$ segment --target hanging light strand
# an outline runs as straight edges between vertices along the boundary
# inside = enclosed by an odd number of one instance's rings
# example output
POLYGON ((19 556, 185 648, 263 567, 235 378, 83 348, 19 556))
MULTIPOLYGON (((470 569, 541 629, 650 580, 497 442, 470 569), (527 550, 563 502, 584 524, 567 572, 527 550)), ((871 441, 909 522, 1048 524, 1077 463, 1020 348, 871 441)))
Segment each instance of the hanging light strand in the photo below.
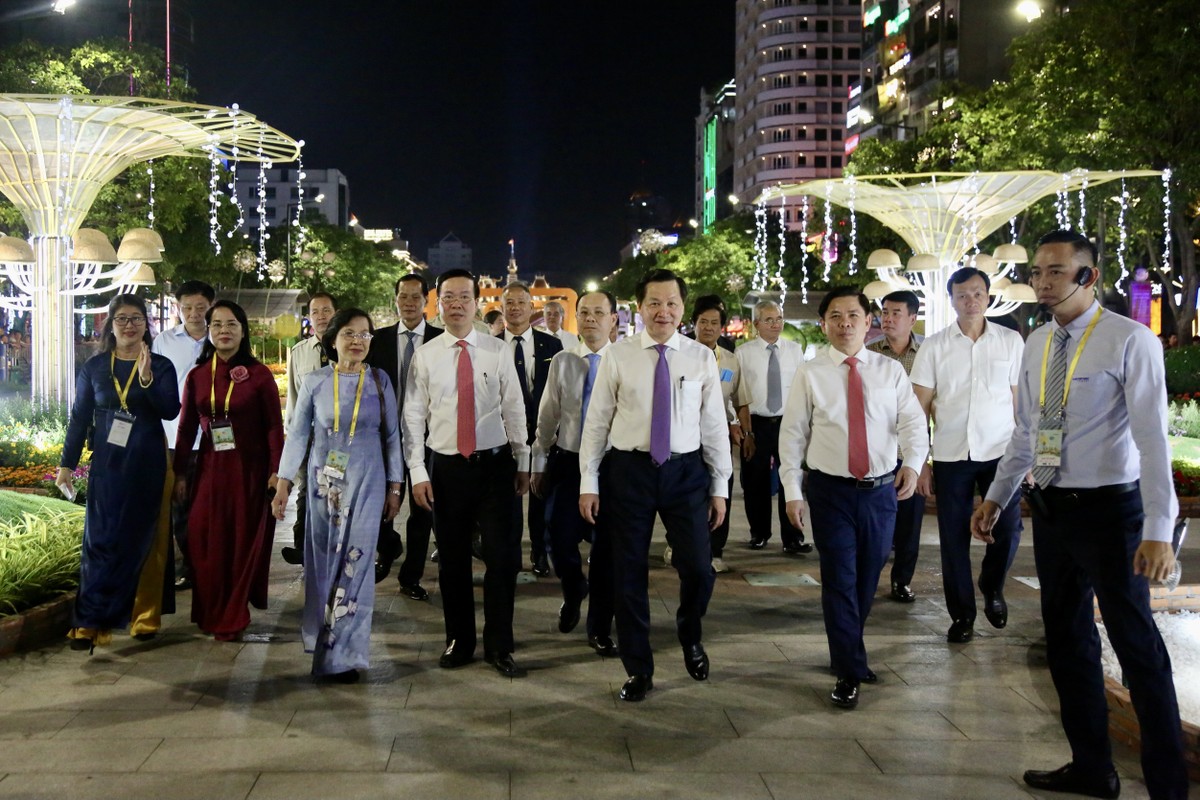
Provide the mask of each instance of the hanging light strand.
POLYGON ((833 236, 833 224, 831 198, 831 183, 827 182, 825 186, 824 211, 824 221, 825 227, 822 245, 822 257, 824 264, 823 281, 830 282, 834 248, 832 240, 833 236))
POLYGON ((764 197, 759 200, 755 210, 755 270, 751 287, 756 291, 763 291, 766 287, 767 242, 766 223, 766 202, 764 197))
POLYGON ((780 292, 780 301, 781 308, 786 298, 787 286, 784 275, 786 246, 787 220, 786 205, 786 198, 781 195, 780 200, 779 220, 780 224, 778 237, 779 245, 779 250, 776 273, 774 277, 774 281, 780 292))
POLYGON ((146 171, 148 178, 148 211, 147 216, 149 228, 153 229, 155 222, 155 203, 156 205, 155 192, 156 186, 154 172, 154 163, 152 159, 147 162, 147 167, 146 171))
POLYGON ((1171 206, 1170 185, 1172 173, 1171 168, 1163 169, 1162 176, 1164 217, 1163 222, 1163 264, 1162 271, 1168 274, 1171 270, 1171 206))
POLYGON ((1010 230, 1011 244, 1018 244, 1018 236, 1017 217, 1015 216, 1009 220, 1010 230))
POLYGON ((1062 187, 1056 193, 1055 207, 1056 213, 1056 220, 1060 229, 1067 230, 1071 228, 1069 206, 1069 200, 1067 194, 1067 189, 1069 182, 1069 176, 1066 174, 1062 174, 1062 187))
POLYGON ((808 195, 802 195, 800 235, 801 247, 801 289, 802 303, 807 304, 808 300, 808 285, 810 278, 808 268, 808 242, 807 231, 810 218, 810 207, 808 195))
POLYGON ((856 181, 855 176, 851 175, 848 179, 849 183, 849 194, 850 236, 850 251, 849 274, 854 275, 857 271, 857 220, 855 207, 856 199, 856 181))
POLYGON ((306 142, 302 139, 298 141, 296 178, 297 198, 294 218, 291 223, 295 230, 293 238, 294 244, 293 254, 297 255, 303 251, 306 240, 306 233, 301 221, 301 217, 304 201, 304 187, 303 183, 306 177, 303 164, 302 150, 306 142))
POLYGON ((218 184, 220 166, 217 147, 218 137, 214 134, 209 136, 209 142, 205 148, 208 153, 210 169, 209 188, 209 215, 210 233, 209 238, 215 254, 219 255, 223 249, 220 240, 219 208, 220 196, 218 184))
POLYGON ((238 193, 238 164, 240 153, 237 134, 239 105, 235 103, 231 107, 229 115, 233 121, 234 131, 230 153, 232 158, 229 180, 227 185, 229 194, 230 203, 235 207, 238 217, 236 222, 226 234, 227 238, 233 238, 235 232, 240 231, 245 224, 245 210, 238 193))
POLYGON ((1129 274, 1126 263, 1127 238, 1126 215, 1129 203, 1129 193, 1126 187, 1126 181, 1122 177, 1119 201, 1119 213, 1118 218, 1119 240, 1117 251, 1117 257, 1120 273, 1116 283, 1117 290, 1124 296, 1125 292, 1125 281, 1129 274))
POLYGON ((1078 193, 1079 213, 1079 219, 1078 228, 1080 233, 1086 235, 1086 198, 1085 194, 1089 184, 1089 176, 1085 174, 1082 180, 1082 184, 1078 193))
POLYGON ((257 191, 258 203, 257 207, 259 230, 257 261, 257 269, 261 277, 265 275, 267 266, 266 249, 266 242, 270 239, 269 222, 266 217, 267 171, 271 165, 263 154, 261 137, 258 148, 259 171, 257 185, 257 191))

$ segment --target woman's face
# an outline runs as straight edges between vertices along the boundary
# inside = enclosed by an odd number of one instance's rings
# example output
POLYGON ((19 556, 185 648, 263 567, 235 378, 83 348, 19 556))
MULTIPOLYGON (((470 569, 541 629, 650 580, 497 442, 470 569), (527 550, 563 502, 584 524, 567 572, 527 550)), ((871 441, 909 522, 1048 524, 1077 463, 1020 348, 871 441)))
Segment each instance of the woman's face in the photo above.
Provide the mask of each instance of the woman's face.
POLYGON ((334 344, 339 363, 346 365, 357 365, 364 361, 369 351, 371 337, 369 320, 363 317, 355 317, 340 328, 336 335, 334 344))
POLYGON ((230 308, 220 307, 212 311, 208 324, 209 330, 209 338, 217 353, 226 359, 237 352, 245 335, 242 326, 230 308))
POLYGON ((133 305, 123 305, 118 307, 113 316, 113 332, 117 346, 129 347, 142 341, 146 330, 147 320, 141 309, 133 305))
POLYGON ((710 309, 697 316, 695 324, 695 330, 697 341, 711 348, 716 346, 722 328, 720 311, 716 309, 710 309))

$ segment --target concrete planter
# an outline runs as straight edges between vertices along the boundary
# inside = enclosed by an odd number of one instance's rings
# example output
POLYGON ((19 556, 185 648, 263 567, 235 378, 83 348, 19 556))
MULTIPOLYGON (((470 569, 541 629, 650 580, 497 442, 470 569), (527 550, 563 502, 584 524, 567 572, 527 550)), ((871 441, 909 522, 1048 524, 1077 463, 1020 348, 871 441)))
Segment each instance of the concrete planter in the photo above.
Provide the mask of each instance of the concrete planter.
POLYGON ((62 639, 70 627, 71 615, 76 593, 70 592, 55 599, 20 613, 0 618, 0 657, 5 657, 19 651, 33 649, 62 639))

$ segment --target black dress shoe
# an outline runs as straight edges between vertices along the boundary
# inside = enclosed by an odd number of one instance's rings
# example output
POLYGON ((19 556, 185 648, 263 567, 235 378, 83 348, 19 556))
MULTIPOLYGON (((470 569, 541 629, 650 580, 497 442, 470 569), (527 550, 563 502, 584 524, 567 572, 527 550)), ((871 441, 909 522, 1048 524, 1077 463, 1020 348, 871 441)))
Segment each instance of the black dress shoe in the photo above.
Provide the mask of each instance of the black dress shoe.
POLYGON ((998 589, 994 592, 989 592, 981 588, 984 599, 983 611, 988 621, 994 628, 1001 629, 1006 626, 1008 609, 1002 591, 998 589))
POLYGON ((550 573, 550 569, 547 555, 544 553, 539 553, 533 560, 532 571, 536 577, 549 577, 550 573))
POLYGON ((421 601, 428 601, 430 597, 428 591, 418 584, 408 585, 400 584, 400 593, 414 600, 421 601))
POLYGON ((860 678, 860 683, 877 684, 879 681, 878 675, 868 668, 864 676, 860 678))
POLYGON ((910 586, 895 583, 891 583, 890 597, 894 600, 903 603, 911 603, 915 601, 916 597, 915 593, 911 590, 910 586))
POLYGON ((345 684, 347 685, 359 682, 361 676, 357 669, 346 670, 346 671, 318 676, 318 682, 345 684))
POLYGON ((836 684, 831 694, 831 702, 838 707, 848 709, 852 709, 857 706, 859 697, 859 685, 857 681, 843 679, 839 679, 836 684))
POLYGON ((466 665, 472 663, 474 659, 473 652, 468 650, 465 645, 460 645, 456 640, 449 643, 439 660, 439 667, 446 669, 455 669, 466 665))
POLYGON ((1047 791, 1066 792, 1093 797, 1114 799, 1120 796, 1120 781, 1116 772, 1112 771, 1105 775, 1090 775, 1074 768, 1072 762, 1056 770, 1048 771, 1028 770, 1023 775, 1024 782, 1031 787, 1047 791))
POLYGON ((955 620, 949 629, 947 635, 947 641, 951 643, 966 643, 971 641, 974 637, 973 622, 966 620, 955 620))
POLYGON ((158 631, 147 631, 131 635, 133 639, 144 642, 154 640, 158 635, 158 631))
POLYGON ((558 618, 558 630, 562 633, 569 633, 575 629, 580 620, 581 614, 580 612, 581 600, 572 599, 564 601, 560 607, 558 618))
POLYGON ((651 676, 647 675, 634 675, 629 677, 623 686, 619 694, 620 699, 627 702, 639 702, 645 699, 646 693, 653 688, 653 684, 651 676))
POLYGON ((286 563, 294 565, 303 565, 303 556, 302 552, 299 548, 286 546, 281 549, 281 556, 286 563))
POLYGON ((485 654, 485 661, 490 664, 501 674, 510 678, 519 678, 527 676, 527 670, 517 665, 511 653, 501 652, 494 654, 485 654))
POLYGON ((430 561, 433 563, 439 563, 439 551, 435 548, 432 552, 430 556, 430 561))
POLYGON ((758 538, 752 538, 749 543, 748 548, 754 550, 761 550, 765 548, 767 540, 758 538))
POLYGON ((813 550, 813 546, 806 542, 791 543, 783 546, 783 553, 791 555, 801 555, 810 554, 813 550))
POLYGON ((701 643, 686 645, 683 648, 685 666, 689 674, 694 680, 703 681, 707 679, 709 674, 709 659, 701 643))
POLYGON ((175 591, 186 591, 192 589, 192 579, 186 576, 183 576, 176 579, 174 583, 174 587, 175 591))
POLYGON ((376 559, 374 566, 374 583, 379 584, 389 575, 392 567, 392 561, 384 559, 376 559))
POLYGON ((601 657, 610 658, 618 656, 619 652, 617 646, 610 636, 588 636, 588 645, 601 657))

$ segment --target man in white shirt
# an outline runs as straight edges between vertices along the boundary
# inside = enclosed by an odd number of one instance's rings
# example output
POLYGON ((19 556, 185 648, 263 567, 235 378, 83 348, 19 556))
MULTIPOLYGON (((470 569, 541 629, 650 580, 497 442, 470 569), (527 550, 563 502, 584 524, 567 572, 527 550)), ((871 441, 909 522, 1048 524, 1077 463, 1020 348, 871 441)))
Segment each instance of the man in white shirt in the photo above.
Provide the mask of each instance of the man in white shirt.
POLYGON ((1061 721, 1073 760, 1059 769, 1025 771, 1024 782, 1036 789, 1115 798, 1121 793, 1108 734, 1108 714, 1093 603, 1098 602, 1112 648, 1121 663, 1141 730, 1141 763, 1150 797, 1183 800, 1190 795, 1171 661, 1150 611, 1148 581, 1164 581, 1173 567, 1172 529, 1178 510, 1170 468, 1164 369, 1159 342, 1146 326, 1102 309, 1095 299, 1097 248, 1079 233, 1059 230, 1042 237, 1032 263, 1030 284, 1054 319, 1030 334, 1020 367, 1016 426, 985 500, 972 518, 973 535, 986 542, 1029 470, 1037 485, 1029 493, 1048 665, 1059 699, 1061 721))
MULTIPOLYGON (((216 297, 213 287, 203 281, 189 280, 181 284, 175 292, 182 323, 159 333, 153 340, 151 351, 171 359, 179 382, 178 390, 181 396, 187 374, 196 363, 207 337, 206 313, 216 297)), ((190 504, 190 497, 181 502, 172 501, 172 532, 179 549, 175 571, 175 587, 179 590, 190 589, 192 577, 187 545, 187 526, 190 504)), ((174 419, 164 421, 163 425, 169 451, 168 463, 172 463, 177 441, 178 414, 174 419)), ((187 445, 197 450, 200 440, 199 433, 195 441, 187 445)))
POLYGON ((830 698, 835 705, 848 709, 857 706, 860 684, 879 680, 868 664, 863 634, 881 573, 891 546, 897 503, 912 496, 928 451, 926 421, 904 370, 895 360, 867 350, 863 345, 871 321, 869 300, 855 287, 838 287, 827 293, 818 310, 830 345, 800 368, 787 401, 780 435, 781 477, 788 516, 797 527, 801 527, 804 503, 801 483, 804 464, 809 470, 805 489, 820 563, 822 605, 835 686, 830 698), (897 447, 904 459, 896 470, 897 447))
POLYGON ((565 317, 565 311, 562 305, 556 301, 548 301, 543 308, 543 319, 546 331, 560 340, 563 344, 564 349, 571 350, 579 344, 579 337, 562 327, 565 317))
POLYGON ((609 539, 600 530, 584 521, 579 511, 578 499, 580 487, 579 452, 584 422, 602 358, 610 347, 609 333, 616 321, 615 300, 609 292, 594 292, 581 296, 576 307, 582 339, 576 347, 554 355, 539 409, 536 438, 533 445, 531 489, 546 500, 546 529, 554 569, 562 584, 563 602, 559 612, 558 629, 565 634, 572 631, 580 621, 582 599, 589 598, 587 634, 589 645, 602 657, 615 657, 618 651, 611 637, 613 616, 612 548, 609 539), (592 541, 587 578, 583 573, 583 560, 579 547, 581 541, 592 541))
MULTIPOLYGON (((741 368, 742 379, 752 400, 749 409, 751 427, 742 442, 741 482, 750 534, 750 549, 762 550, 772 535, 772 488, 776 482, 779 466, 779 429, 785 403, 797 370, 804 362, 803 348, 797 343, 781 338, 784 321, 781 307, 774 301, 766 300, 755 304, 753 320, 758 336, 738 347, 735 352, 741 368)), ((804 534, 786 518, 784 494, 779 492, 777 502, 784 553, 792 555, 812 553, 812 545, 804 541, 804 534)))
MULTIPOLYGON (((1015 400, 1023 343, 1019 334, 986 319, 990 284, 987 274, 969 266, 952 273, 947 285, 957 322, 925 339, 912 367, 911 380, 922 407, 933 423, 933 467, 924 466, 918 492, 925 496, 936 495, 943 584, 947 608, 952 623, 946 636, 950 643, 965 643, 973 639, 976 614, 975 586, 972 579, 970 522, 976 491, 985 496, 1014 427, 1015 400)), ((1003 594, 1003 585, 1019 544, 1022 529, 1019 498, 1013 497, 1006 507, 982 561, 978 583, 984 599, 984 614, 993 628, 1004 628, 1007 622, 1007 607, 1003 594)))
POLYGON ((513 499, 528 492, 528 447, 524 401, 509 347, 501 339, 477 331, 473 325, 479 294, 478 280, 467 270, 456 269, 441 273, 436 283, 445 333, 421 346, 413 356, 407 383, 403 422, 405 456, 417 505, 433 512, 435 537, 439 552, 439 581, 446 631, 446 646, 438 665, 451 670, 473 662, 476 643, 471 543, 475 530, 480 532, 484 564, 484 659, 505 677, 523 677, 527 672, 515 663, 512 625, 516 580, 521 563, 520 530, 512 524, 513 499))
MULTIPOLYGON (((316 292, 309 299, 309 319, 313 334, 291 346, 288 354, 287 375, 287 393, 284 418, 286 427, 296 402, 302 380, 307 375, 328 365, 329 360, 321 341, 336 310, 336 302, 333 296, 324 292, 316 292)), ((307 518, 307 459, 306 457, 292 483, 296 502, 296 518, 293 528, 293 547, 281 547, 281 555, 285 562, 296 565, 303 564, 304 547, 307 518)))
POLYGON ((618 639, 621 659, 629 677, 619 694, 622 701, 642 701, 653 686, 654 665, 649 636, 648 559, 656 513, 662 519, 680 581, 680 602, 675 621, 687 671, 695 681, 708 679, 709 659, 703 647, 701 623, 714 587, 709 531, 719 526, 727 510, 728 478, 732 469, 727 426, 716 360, 706 346, 680 335, 677 330, 684 311, 686 284, 673 273, 662 269, 651 272, 638 284, 636 295, 645 328, 641 334, 616 342, 602 360, 590 401, 580 449, 580 512, 589 524, 600 524, 613 543, 618 639))

